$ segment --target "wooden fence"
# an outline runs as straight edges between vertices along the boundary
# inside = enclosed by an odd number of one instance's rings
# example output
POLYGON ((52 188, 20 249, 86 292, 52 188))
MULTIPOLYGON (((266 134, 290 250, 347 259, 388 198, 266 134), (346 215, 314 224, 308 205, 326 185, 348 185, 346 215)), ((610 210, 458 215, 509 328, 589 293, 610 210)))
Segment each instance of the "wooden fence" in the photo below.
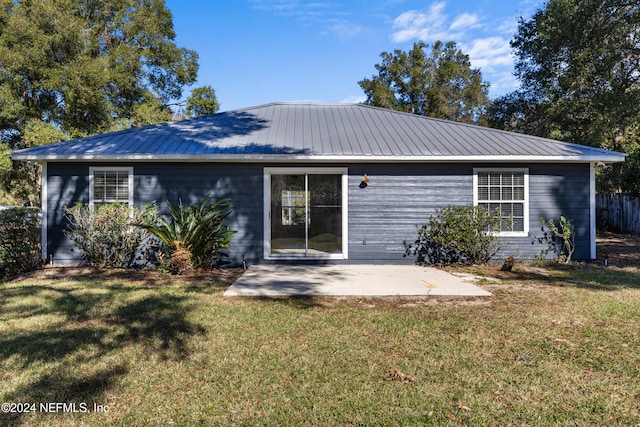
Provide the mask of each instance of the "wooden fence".
POLYGON ((640 233, 640 197, 630 195, 621 193, 613 194, 596 194, 596 207, 598 224, 598 228, 623 233, 640 233))

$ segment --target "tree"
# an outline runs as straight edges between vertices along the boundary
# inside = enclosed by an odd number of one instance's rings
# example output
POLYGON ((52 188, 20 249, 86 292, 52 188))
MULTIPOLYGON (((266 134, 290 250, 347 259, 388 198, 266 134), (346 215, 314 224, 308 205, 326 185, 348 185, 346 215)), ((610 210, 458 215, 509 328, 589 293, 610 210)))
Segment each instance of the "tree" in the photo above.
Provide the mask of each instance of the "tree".
POLYGON ((408 53, 398 49, 391 53, 385 52, 381 53, 382 63, 374 65, 379 74, 358 82, 367 96, 366 104, 417 114, 469 123, 478 123, 488 103, 488 83, 482 81, 482 77, 479 69, 472 69, 468 56, 457 49, 455 42, 444 43, 437 41, 432 47, 430 57, 426 51, 428 46, 423 42, 417 42, 408 53))
POLYGON ((212 114, 218 111, 220 108, 214 89, 210 86, 204 86, 202 87, 194 88, 190 96, 188 97, 185 109, 185 117, 195 117, 203 115, 212 114))
MULTIPOLYGON (((22 165, 14 165, 7 175, 7 154, 10 150, 30 146, 24 134, 33 123, 42 123, 59 132, 58 139, 74 138, 164 120, 169 116, 168 102, 181 98, 183 87, 195 83, 198 68, 197 52, 176 46, 171 13, 162 0, 51 0, 28 1, 0 0, 0 140, 4 145, 2 165, 5 179, 9 174, 16 180, 22 165)), ((10 188, 6 178, 2 184, 5 191, 10 188)))
MULTIPOLYGON (((509 130, 526 131, 543 136, 619 151, 636 152, 640 139, 638 124, 640 117, 640 44, 637 36, 640 29, 640 9, 636 1, 624 0, 550 0, 528 20, 521 20, 517 33, 511 43, 516 55, 515 74, 521 82, 522 89, 497 100, 492 109, 492 125, 509 130)), ((638 176, 640 165, 627 161, 626 165, 616 165, 605 170, 612 189, 627 187, 634 183, 625 181, 624 176, 638 176)))

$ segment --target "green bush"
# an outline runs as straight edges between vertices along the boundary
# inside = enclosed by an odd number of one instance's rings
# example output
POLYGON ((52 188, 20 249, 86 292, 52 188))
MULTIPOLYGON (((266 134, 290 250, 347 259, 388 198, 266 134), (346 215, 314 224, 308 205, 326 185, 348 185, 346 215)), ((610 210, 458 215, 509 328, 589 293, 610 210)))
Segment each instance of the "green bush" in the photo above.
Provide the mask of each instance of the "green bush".
POLYGON ((227 219, 232 207, 228 199, 223 199, 211 204, 211 199, 209 195, 199 204, 195 204, 185 207, 181 203, 176 207, 167 201, 170 215, 170 221, 162 217, 156 218, 151 218, 137 224, 152 233, 168 248, 171 259, 170 266, 174 272, 179 273, 194 268, 210 268, 222 263, 223 258, 227 256, 222 250, 229 248, 232 235, 236 232, 229 228, 227 219))
POLYGON ((40 211, 36 208, 22 207, 5 209, 0 211, 0 278, 4 279, 39 268, 42 264, 41 253, 40 211))
POLYGON ((500 230, 500 216, 490 212, 481 206, 449 206, 437 211, 437 215, 430 217, 428 224, 417 229, 419 236, 414 245, 408 246, 406 255, 417 255, 416 263, 420 265, 433 264, 439 265, 460 263, 465 264, 485 264, 494 256, 498 249, 498 241, 497 234, 500 230))
POLYGON ((135 256, 141 245, 150 235, 150 233, 134 224, 156 217, 156 207, 152 205, 144 208, 132 208, 120 203, 107 204, 94 208, 79 203, 70 208, 65 208, 65 215, 69 223, 69 229, 64 233, 81 253, 81 257, 91 265, 101 268, 129 268, 135 265, 135 256))

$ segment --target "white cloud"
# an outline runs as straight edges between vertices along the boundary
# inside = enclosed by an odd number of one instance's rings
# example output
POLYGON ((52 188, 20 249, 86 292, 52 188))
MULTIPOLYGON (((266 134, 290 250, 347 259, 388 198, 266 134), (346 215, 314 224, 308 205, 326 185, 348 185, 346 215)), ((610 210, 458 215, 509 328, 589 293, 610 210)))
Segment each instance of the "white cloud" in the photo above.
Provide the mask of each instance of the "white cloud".
POLYGON ((340 101, 341 104, 346 104, 363 103, 366 101, 367 97, 364 95, 352 95, 354 96, 349 96, 340 101))
POLYGON ((509 66, 513 66, 513 58, 509 40, 499 36, 483 38, 472 40, 470 44, 464 43, 460 45, 461 50, 469 56, 473 67, 479 67, 484 70, 497 67, 509 66))
POLYGON ((328 32, 336 35, 342 39, 348 39, 353 37, 357 35, 363 31, 362 27, 358 25, 348 21, 337 21, 332 24, 328 24, 328 32))
POLYGON ((427 15, 423 13, 413 10, 403 13, 394 20, 393 27, 396 28, 407 28, 405 27, 414 28, 424 26, 428 19, 427 15))
POLYGON ((517 85, 517 81, 513 74, 514 58, 510 46, 510 40, 496 35, 495 37, 480 38, 472 40, 469 44, 460 44, 460 49, 469 56, 472 67, 481 69, 483 80, 490 82, 491 85, 490 90, 491 96, 499 96, 513 90, 517 85))
POLYGON ((474 14, 463 13, 463 14, 458 16, 451 25, 450 29, 454 30, 459 29, 478 28, 480 19, 478 15, 474 14))
POLYGON ((321 34, 332 34, 342 39, 349 39, 359 34, 363 31, 363 27, 352 22, 345 18, 352 15, 337 3, 333 2, 307 2, 299 0, 249 0, 255 9, 270 13, 276 16, 284 16, 293 18, 299 23, 307 27, 309 26, 318 25, 322 28, 321 34))
POLYGON ((428 11, 422 12, 415 10, 411 10, 403 13, 396 18, 393 23, 393 27, 395 31, 392 35, 392 40, 396 42, 404 42, 413 39, 427 41, 444 40, 448 40, 456 38, 457 33, 452 33, 446 25, 448 18, 443 12, 445 6, 445 2, 438 2, 431 5, 428 11))
MULTIPOLYGON (((490 91, 492 96, 500 96, 512 90, 519 85, 513 74, 514 64, 514 57, 510 44, 511 39, 517 31, 518 20, 517 16, 509 17, 494 18, 494 22, 488 22, 488 16, 468 9, 463 13, 453 16, 447 14, 447 2, 438 0, 423 10, 409 10, 399 15, 393 22, 391 38, 394 42, 423 41, 430 43, 439 40, 444 42, 452 40, 456 42, 459 49, 470 58, 472 67, 480 69, 485 80, 491 83, 490 91)), ((534 4, 540 5, 540 0, 528 0, 534 4)))
POLYGON ((299 8, 299 3, 295 0, 250 0, 256 9, 270 12, 275 13, 291 13, 295 11, 299 8))
POLYGON ((509 18, 505 19, 498 25, 497 30, 500 34, 507 34, 510 36, 514 35, 517 33, 519 22, 517 18, 513 17, 514 18, 509 18))

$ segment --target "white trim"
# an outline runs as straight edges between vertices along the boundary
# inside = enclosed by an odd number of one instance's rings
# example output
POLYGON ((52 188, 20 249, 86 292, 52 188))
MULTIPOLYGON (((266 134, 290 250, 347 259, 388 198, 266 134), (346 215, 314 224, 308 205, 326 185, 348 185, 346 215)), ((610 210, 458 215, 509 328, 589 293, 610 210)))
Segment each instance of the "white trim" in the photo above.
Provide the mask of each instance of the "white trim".
POLYGON ((504 237, 520 237, 529 235, 529 168, 506 168, 502 167, 496 168, 488 168, 484 167, 482 168, 473 168, 473 205, 477 206, 479 201, 478 198, 478 172, 509 172, 524 173, 524 210, 523 215, 524 227, 524 231, 501 231, 497 236, 504 237))
POLYGON ((47 162, 43 162, 41 170, 41 256, 46 264, 48 253, 48 166, 47 162))
POLYGON ((299 260, 328 259, 348 259, 348 168, 344 167, 312 167, 308 168, 294 167, 264 167, 263 172, 263 202, 264 250, 263 255, 265 260, 290 260, 295 259, 299 260), (298 255, 274 254, 271 253, 271 218, 273 214, 271 211, 271 175, 289 174, 293 175, 298 174, 307 176, 309 174, 341 174, 342 178, 341 182, 342 188, 342 254, 313 255, 307 254, 302 256, 298 255))
POLYGON ((590 250, 591 260, 596 259, 597 255, 596 248, 596 178, 595 174, 596 164, 591 162, 590 167, 589 193, 590 203, 590 250))
POLYGON ((45 154, 41 155, 12 153, 12 159, 24 161, 92 161, 97 162, 130 161, 177 162, 175 161, 192 162, 276 162, 282 163, 295 162, 299 163, 348 162, 414 163, 483 162, 522 162, 559 163, 624 162, 626 154, 614 152, 609 153, 574 155, 470 155, 429 156, 421 155, 416 156, 398 155, 334 155, 278 154, 266 155, 254 154, 250 155, 236 154, 125 154, 45 154))
POLYGON ((94 184, 93 179, 95 171, 126 171, 128 174, 128 206, 133 208, 134 204, 134 168, 130 166, 118 167, 120 166, 89 166, 89 175, 88 179, 89 185, 89 207, 92 208, 94 207, 94 184))
POLYGON ((349 177, 348 172, 348 168, 344 168, 342 176, 342 251, 344 259, 348 259, 349 234, 348 231, 349 216, 348 201, 349 200, 348 193, 348 179, 349 177))
POLYGON ((268 168, 264 168, 263 173, 263 237, 264 245, 263 258, 268 259, 271 252, 271 222, 270 224, 271 216, 271 173, 268 168))

